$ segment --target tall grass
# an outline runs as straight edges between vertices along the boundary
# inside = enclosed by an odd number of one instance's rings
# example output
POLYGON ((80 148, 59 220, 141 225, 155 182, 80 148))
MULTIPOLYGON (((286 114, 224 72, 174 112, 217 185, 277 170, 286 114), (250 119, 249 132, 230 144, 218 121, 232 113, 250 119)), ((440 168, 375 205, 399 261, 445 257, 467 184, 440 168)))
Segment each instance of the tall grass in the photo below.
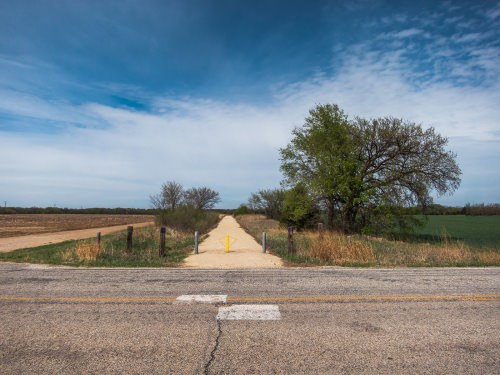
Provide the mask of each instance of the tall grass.
POLYGON ((306 264, 317 265, 362 266, 410 266, 415 267, 438 266, 500 266, 500 252, 496 249, 475 249, 462 242, 450 237, 447 233, 443 232, 440 241, 435 243, 412 243, 360 236, 348 237, 340 233, 326 232, 321 236, 317 233, 311 232, 299 232, 294 234, 294 252, 289 253, 288 248, 287 231, 279 228, 277 223, 258 215, 248 215, 237 218, 240 224, 259 241, 263 230, 267 232, 267 241, 269 249, 292 264, 302 265, 306 264))
POLYGON ((418 267, 435 266, 496 266, 500 265, 500 253, 493 249, 488 251, 474 249, 462 242, 456 241, 449 241, 444 238, 441 243, 409 243, 397 241, 390 241, 382 239, 368 239, 374 249, 377 263, 381 265, 392 266, 401 266, 401 265, 418 267))
POLYGON ((363 241, 337 233, 331 232, 327 232, 322 235, 315 233, 309 233, 310 242, 309 249, 306 250, 307 256, 326 262, 338 265, 359 264, 371 264, 375 262, 375 258, 373 248, 367 243, 363 241))
POLYGON ((41 263, 60 264, 77 266, 136 267, 167 267, 179 265, 187 255, 193 251, 193 234, 167 229, 166 238, 166 249, 164 257, 159 255, 159 228, 152 226, 135 229, 133 233, 133 243, 131 251, 127 251, 127 230, 103 236, 99 247, 95 239, 80 240, 48 245, 36 248, 18 250, 8 253, 0 254, 0 259, 33 263, 41 263))

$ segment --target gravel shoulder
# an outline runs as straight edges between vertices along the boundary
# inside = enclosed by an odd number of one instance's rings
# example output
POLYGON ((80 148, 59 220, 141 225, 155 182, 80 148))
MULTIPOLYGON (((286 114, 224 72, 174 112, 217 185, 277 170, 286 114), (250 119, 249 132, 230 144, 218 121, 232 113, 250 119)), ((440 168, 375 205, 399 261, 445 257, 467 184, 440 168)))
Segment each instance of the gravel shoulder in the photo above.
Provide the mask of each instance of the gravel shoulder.
POLYGON ((130 224, 135 228, 138 228, 155 224, 152 222, 144 222, 142 223, 138 223, 113 226, 101 228, 97 228, 77 230, 66 231, 54 233, 43 233, 34 235, 0 238, 0 252, 8 252, 19 249, 36 247, 54 243, 58 243, 70 240, 77 240, 95 237, 98 231, 103 235, 127 229, 130 224))
POLYGON ((256 242, 254 238, 244 231, 233 217, 229 216, 225 216, 216 228, 210 232, 208 237, 199 246, 199 254, 194 254, 187 257, 183 266, 190 268, 214 268, 218 269, 227 268, 278 268, 283 266, 282 261, 279 257, 269 254, 263 254, 261 245, 256 242), (225 252, 225 239, 228 234, 230 238, 230 252, 225 252))

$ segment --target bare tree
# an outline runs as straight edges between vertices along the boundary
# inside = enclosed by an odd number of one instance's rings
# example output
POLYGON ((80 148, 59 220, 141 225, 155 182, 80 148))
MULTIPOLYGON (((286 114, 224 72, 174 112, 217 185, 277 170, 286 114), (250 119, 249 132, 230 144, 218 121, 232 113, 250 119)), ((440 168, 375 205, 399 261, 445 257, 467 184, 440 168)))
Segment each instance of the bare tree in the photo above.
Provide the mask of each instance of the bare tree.
POLYGON ((182 204, 184 199, 184 191, 182 185, 174 181, 168 181, 162 185, 161 192, 157 194, 150 196, 150 201, 152 206, 157 209, 162 210, 174 210, 182 204))
POLYGON ((268 217, 276 220, 280 218, 282 211, 283 203, 285 196, 285 191, 282 189, 266 189, 258 191, 257 193, 252 193, 248 201, 249 208, 255 211, 259 211, 264 213, 268 217))
POLYGON ((199 188, 193 188, 186 190, 185 195, 186 203, 198 209, 210 209, 214 207, 216 203, 220 201, 219 193, 209 188, 205 187, 201 187, 199 188))

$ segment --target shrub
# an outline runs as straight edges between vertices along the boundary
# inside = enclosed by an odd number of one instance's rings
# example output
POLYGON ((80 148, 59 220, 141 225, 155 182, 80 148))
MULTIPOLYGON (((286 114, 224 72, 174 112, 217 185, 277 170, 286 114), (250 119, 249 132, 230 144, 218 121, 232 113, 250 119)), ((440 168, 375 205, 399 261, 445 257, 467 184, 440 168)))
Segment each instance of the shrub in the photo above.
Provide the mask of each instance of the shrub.
POLYGON ((219 219, 219 214, 212 211, 208 211, 198 210, 191 207, 182 207, 175 210, 172 210, 161 212, 157 218, 157 224, 166 226, 169 228, 180 231, 197 231, 201 233, 207 233, 212 227, 216 225, 219 219))

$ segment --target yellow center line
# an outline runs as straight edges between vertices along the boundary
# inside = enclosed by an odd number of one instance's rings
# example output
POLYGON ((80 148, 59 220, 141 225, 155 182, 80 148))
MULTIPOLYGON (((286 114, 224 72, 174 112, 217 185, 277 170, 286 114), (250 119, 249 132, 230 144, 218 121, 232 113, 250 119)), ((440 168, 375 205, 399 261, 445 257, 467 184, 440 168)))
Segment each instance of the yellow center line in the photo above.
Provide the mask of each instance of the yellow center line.
MULTIPOLYGON (((367 295, 363 296, 349 295, 319 296, 278 297, 227 297, 227 303, 246 302, 316 302, 336 302, 391 301, 423 301, 427 300, 460 301, 500 301, 500 294, 469 294, 465 295, 367 295)), ((8 296, 0 296, 0 301, 29 302, 172 302, 176 300, 176 297, 54 297, 8 296)))
POLYGON ((350 295, 322 296, 292 297, 228 297, 227 302, 256 302, 261 301, 292 302, 318 302, 341 301, 371 301, 394 300, 450 300, 485 301, 493 301, 500 300, 500 294, 473 294, 469 295, 368 295, 364 296, 350 295))
POLYGON ((32 297, 10 296, 0 296, 0 301, 17 301, 40 302, 157 302, 155 301, 164 302, 169 302, 177 300, 175 297, 32 297))

